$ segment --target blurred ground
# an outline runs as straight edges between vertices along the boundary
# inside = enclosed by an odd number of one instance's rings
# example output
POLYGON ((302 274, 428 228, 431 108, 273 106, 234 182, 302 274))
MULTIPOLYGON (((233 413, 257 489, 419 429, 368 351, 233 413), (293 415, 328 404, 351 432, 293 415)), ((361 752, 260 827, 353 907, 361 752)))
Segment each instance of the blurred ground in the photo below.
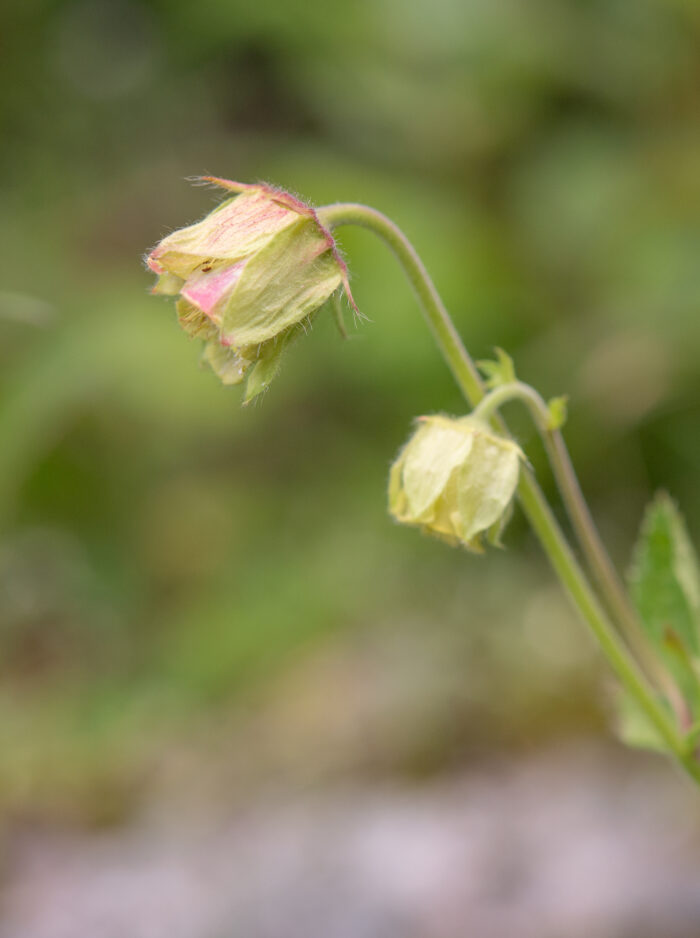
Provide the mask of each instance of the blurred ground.
POLYGON ((390 785, 257 796, 240 813, 182 817, 171 812, 142 817, 124 831, 88 837, 64 831, 20 830, 13 839, 14 858, 2 897, 5 914, 1 938, 70 938, 75 935, 143 938, 252 935, 261 938, 447 938, 466 933, 491 938, 559 938, 562 934, 576 938, 688 938, 699 933, 700 818, 695 791, 662 769, 643 768, 599 747, 554 750, 520 763, 506 761, 420 788, 390 785))
MULTIPOLYGON (((185 180, 201 173, 275 181, 320 204, 336 200, 367 201, 394 217, 416 243, 475 359, 502 345, 543 395, 570 394, 567 439, 593 510, 620 569, 625 569, 644 503, 662 485, 681 502, 692 532, 700 532, 699 358, 700 348, 700 8, 687 0, 359 0, 349 5, 275 0, 23 0, 0 8, 0 852, 4 858, 0 934, 30 936, 58 922, 54 889, 73 897, 62 936, 81 938, 93 899, 115 909, 134 869, 160 876, 173 841, 175 881, 191 883, 198 856, 209 871, 209 842, 196 817, 225 818, 212 852, 232 874, 248 865, 235 826, 247 817, 260 851, 249 872, 256 889, 294 893, 302 868, 277 868, 275 833, 308 847, 309 863, 343 863, 342 830, 358 828, 358 845, 337 888, 370 881, 371 834, 386 819, 388 861, 367 897, 367 934, 393 934, 404 835, 412 853, 424 830, 438 872, 454 849, 486 895, 457 890, 453 914, 486 914, 482 934, 502 934, 522 897, 553 889, 557 855, 568 878, 589 853, 620 887, 617 907, 592 872, 578 897, 564 890, 531 907, 553 933, 575 934, 576 910, 601 908, 586 934, 652 934, 651 898, 681 917, 661 919, 655 934, 691 934, 700 918, 686 892, 696 843, 659 805, 687 803, 669 768, 633 754, 624 764, 595 741, 609 736, 609 680, 516 512, 503 552, 470 557, 390 524, 385 513, 386 470, 418 413, 464 409, 394 264, 367 232, 342 231, 358 303, 370 318, 343 344, 327 316, 288 354, 280 377, 261 405, 247 410, 199 364, 167 301, 152 297, 140 257, 167 232, 207 213, 215 196, 185 180), (515 881, 529 856, 534 890, 499 902, 500 856, 481 869, 483 832, 518 810, 521 799, 534 824, 521 832, 515 881), (644 857, 668 835, 668 865, 644 857), (634 809, 619 803, 632 785, 634 809), (341 832, 322 845, 328 824, 341 832)), ((197 938, 238 910, 262 936, 278 934, 246 897, 213 899, 208 880, 177 919, 197 938), (213 918, 198 918, 205 897, 213 918)), ((338 909, 327 909, 306 878, 305 930, 343 935, 338 909)), ((444 922, 420 917, 443 898, 438 887, 406 910, 417 936, 442 938, 444 922)), ((549 493, 553 488, 527 420, 513 413, 517 433, 549 493)), ((123 921, 100 905, 100 928, 115 930, 123 921)), ((161 905, 148 928, 177 927, 161 905)))

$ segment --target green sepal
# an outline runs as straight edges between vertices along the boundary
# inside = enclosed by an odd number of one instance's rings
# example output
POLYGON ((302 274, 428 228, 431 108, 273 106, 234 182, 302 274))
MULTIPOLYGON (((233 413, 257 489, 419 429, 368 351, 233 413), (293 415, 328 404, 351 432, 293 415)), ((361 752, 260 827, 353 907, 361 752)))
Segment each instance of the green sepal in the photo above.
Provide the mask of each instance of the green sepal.
MULTIPOLYGON (((266 390, 279 372, 283 355, 288 346, 311 325, 314 317, 310 316, 307 324, 298 324, 287 330, 281 335, 260 345, 254 365, 249 373, 243 402, 244 406, 266 390)), ((246 349, 244 354, 252 354, 252 349, 246 349)))
POLYGON ((494 351, 496 355, 496 360, 481 360, 476 363, 484 376, 486 385, 489 389, 493 389, 502 385, 512 383, 517 380, 513 360, 503 349, 496 347, 494 351))
POLYGON ((293 326, 302 322, 320 307, 341 284, 341 270, 316 225, 308 219, 301 217, 272 239, 248 261, 222 312, 222 333, 233 346, 242 347, 260 344, 276 337, 293 326))
POLYGON ((276 341, 272 340, 264 345, 259 357, 250 372, 247 380, 243 405, 247 405, 255 398, 266 390, 279 372, 281 364, 282 355, 285 343, 281 340, 276 341))
POLYGON ((344 313, 341 298, 341 292, 336 290, 332 295, 330 299, 337 328, 341 336, 344 340, 348 340, 348 334, 344 318, 344 313))
POLYGON ((222 345, 218 339, 214 339, 206 343, 203 353, 203 358, 224 385, 229 386, 241 383, 251 365, 251 361, 243 357, 235 350, 222 345))
POLYGON ((513 513, 513 502, 511 501, 500 518, 486 531, 486 540, 488 545, 496 548, 503 549, 504 545, 502 541, 502 536, 512 517, 513 513))
POLYGON ((568 414, 568 395, 563 395, 549 399, 547 405, 549 417, 548 418, 547 429, 553 431, 561 429, 566 422, 568 414))

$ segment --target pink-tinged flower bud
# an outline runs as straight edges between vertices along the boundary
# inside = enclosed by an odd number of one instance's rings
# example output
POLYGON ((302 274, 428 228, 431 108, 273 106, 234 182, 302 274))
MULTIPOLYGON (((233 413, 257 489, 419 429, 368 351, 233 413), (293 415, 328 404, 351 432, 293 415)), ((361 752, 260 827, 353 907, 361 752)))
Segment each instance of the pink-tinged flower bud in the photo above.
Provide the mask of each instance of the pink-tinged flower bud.
POLYGON ((517 485, 523 453, 515 443, 494 433, 486 422, 470 417, 458 418, 437 415, 419 418, 417 430, 402 450, 391 469, 389 488, 389 511, 399 522, 420 527, 453 545, 459 544, 480 553, 484 534, 493 543, 497 543, 502 528, 508 519, 511 502, 517 485))
POLYGON ((247 376, 246 402, 265 389, 278 371, 280 358, 286 345, 336 290, 343 287, 354 309, 346 268, 330 231, 322 225, 313 209, 290 194, 264 184, 248 185, 208 176, 205 180, 235 193, 200 222, 167 235, 149 254, 146 264, 160 277, 151 292, 179 297, 176 304, 180 325, 189 334, 205 341, 204 358, 224 384, 238 384, 247 376))

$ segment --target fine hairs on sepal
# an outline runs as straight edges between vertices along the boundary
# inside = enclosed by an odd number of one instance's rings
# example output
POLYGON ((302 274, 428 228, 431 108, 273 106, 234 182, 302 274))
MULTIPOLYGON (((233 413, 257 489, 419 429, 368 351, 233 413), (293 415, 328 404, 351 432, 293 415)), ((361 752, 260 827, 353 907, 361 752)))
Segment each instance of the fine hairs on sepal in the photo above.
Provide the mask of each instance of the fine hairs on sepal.
POLYGON ((233 194, 199 222, 167 235, 147 256, 147 265, 159 277, 151 292, 175 297, 179 325, 192 337, 204 342, 203 359, 226 386, 247 381, 245 404, 264 391, 278 373, 282 355, 294 337, 306 329, 314 316, 332 295, 343 289, 353 309, 357 310, 350 291, 347 268, 330 230, 321 223, 314 209, 294 195, 267 184, 247 184, 212 176, 200 178, 199 182, 213 184, 233 194))

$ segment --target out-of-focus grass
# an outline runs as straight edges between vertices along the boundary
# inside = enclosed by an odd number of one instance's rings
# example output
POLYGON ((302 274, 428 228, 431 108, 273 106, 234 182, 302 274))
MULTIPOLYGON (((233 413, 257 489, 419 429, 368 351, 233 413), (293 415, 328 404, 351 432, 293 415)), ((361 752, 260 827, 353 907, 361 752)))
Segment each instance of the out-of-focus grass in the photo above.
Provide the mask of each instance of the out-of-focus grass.
MULTIPOLYGON (((294 714, 301 676, 328 691, 313 707, 341 713, 345 701, 333 694, 333 674, 345 674, 344 694, 359 707, 363 668, 336 664, 356 655, 355 641, 385 662, 386 676, 369 667, 368 697, 397 677, 386 726, 379 701, 370 720, 380 726, 377 763, 399 767, 424 758, 437 768, 491 738, 535 738, 552 727, 550 694, 557 694, 558 732, 589 725, 591 711, 566 697, 563 685, 587 646, 545 586, 546 572, 517 519, 509 535, 510 555, 470 558, 390 525, 383 506, 386 469, 417 413, 463 408, 393 261, 364 231, 341 231, 360 307, 372 319, 341 342, 327 316, 290 351, 280 377, 260 406, 241 411, 237 396, 197 366, 197 350, 176 327, 170 303, 152 296, 138 258, 166 232, 204 214, 216 197, 183 181, 197 172, 270 179, 320 202, 357 199, 389 212, 416 242, 475 358, 503 345, 544 394, 571 393, 568 438, 584 484, 618 561, 625 563, 643 502, 662 483, 681 500, 693 530, 700 531, 698 408, 700 190, 696 170, 699 155, 700 19, 694 5, 662 0, 627 3, 364 2, 343 6, 224 2, 152 4, 110 0, 51 3, 34 0, 2 12, 2 33, 13 37, 0 58, 0 117, 3 133, 0 234, 0 558, 0 808, 110 818, 137 792, 167 746, 225 714, 239 714, 256 685, 294 714), (322 670, 327 646, 336 665, 322 670)), ((515 417, 524 445, 534 442, 526 421, 515 417)))

